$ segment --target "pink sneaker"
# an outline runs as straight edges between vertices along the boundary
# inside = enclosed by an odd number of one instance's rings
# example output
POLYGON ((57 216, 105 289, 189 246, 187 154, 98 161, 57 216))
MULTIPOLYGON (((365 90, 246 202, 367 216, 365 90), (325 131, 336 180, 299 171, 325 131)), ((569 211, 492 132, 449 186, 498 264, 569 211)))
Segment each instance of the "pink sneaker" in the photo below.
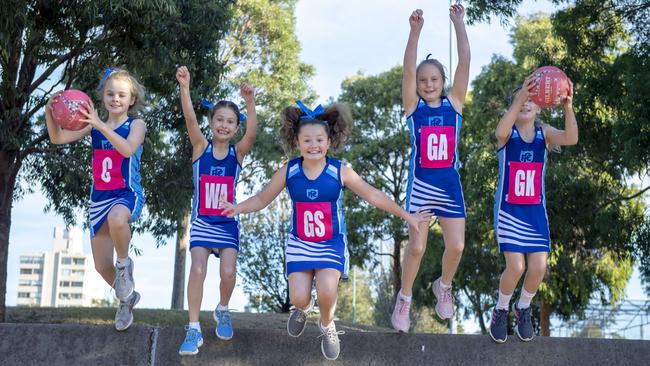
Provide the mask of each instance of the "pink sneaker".
POLYGON ((393 327, 396 331, 401 332, 408 333, 410 326, 410 306, 411 302, 404 300, 398 293, 397 297, 396 302, 391 318, 391 322, 393 327))
POLYGON ((437 299, 437 303, 435 307, 435 310, 438 316, 443 320, 452 318, 454 313, 454 301, 450 286, 448 289, 441 289, 440 284, 441 279, 439 278, 433 282, 432 288, 433 292, 437 299))

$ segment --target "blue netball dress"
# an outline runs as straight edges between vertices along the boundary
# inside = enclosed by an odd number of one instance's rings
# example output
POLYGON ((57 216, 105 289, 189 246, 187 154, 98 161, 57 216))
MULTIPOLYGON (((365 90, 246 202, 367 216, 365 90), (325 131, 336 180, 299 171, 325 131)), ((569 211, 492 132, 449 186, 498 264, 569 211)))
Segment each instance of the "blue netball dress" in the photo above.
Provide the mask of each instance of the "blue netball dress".
MULTIPOLYGON (((130 222, 137 220, 141 213, 144 202, 144 198, 140 178, 140 161, 143 148, 141 144, 132 156, 125 157, 115 149, 107 138, 97 130, 93 128, 91 132, 91 142, 93 150, 92 170, 93 176, 93 184, 91 192, 89 214, 91 238, 97 233, 107 218, 110 211, 115 205, 120 204, 126 206, 131 212, 130 222)), ((133 120, 129 118, 114 131, 124 139, 128 138, 133 120)))
POLYGON ((465 205, 458 170, 460 165, 458 157, 458 144, 460 136, 462 117, 453 107, 447 98, 443 96, 440 107, 430 108, 421 98, 415 111, 407 119, 410 133, 411 148, 407 194, 406 210, 412 214, 419 211, 432 213, 439 217, 460 218, 465 218, 465 205))
POLYGON ((220 201, 225 200, 236 205, 235 195, 236 185, 238 180, 241 167, 237 158, 236 150, 234 145, 230 145, 227 156, 220 160, 213 157, 213 145, 210 141, 201 156, 192 163, 194 191, 192 207, 192 217, 190 233, 190 249, 196 246, 213 249, 228 248, 239 250, 239 223, 238 219, 225 216, 220 201))
POLYGON ((546 145, 542 128, 536 127, 534 140, 529 143, 522 139, 514 125, 511 136, 505 145, 498 150, 499 164, 499 178, 494 209, 494 227, 500 251, 528 253, 529 252, 550 252, 550 242, 544 183, 545 170, 547 154, 546 145))
POLYGON ((297 158, 290 161, 287 166, 286 181, 286 186, 292 201, 293 210, 291 228, 286 245, 286 276, 294 272, 324 268, 332 268, 340 271, 343 279, 347 279, 349 263, 345 220, 342 212, 343 186, 341 180, 341 162, 328 157, 322 173, 314 180, 308 179, 302 169, 303 158, 297 158))

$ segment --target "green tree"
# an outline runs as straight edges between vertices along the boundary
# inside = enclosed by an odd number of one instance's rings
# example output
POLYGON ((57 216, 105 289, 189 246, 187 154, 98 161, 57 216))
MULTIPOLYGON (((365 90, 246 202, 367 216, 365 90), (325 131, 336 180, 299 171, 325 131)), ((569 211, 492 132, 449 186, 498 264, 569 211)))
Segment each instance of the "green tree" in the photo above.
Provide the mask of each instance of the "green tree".
MULTIPOLYGON (((338 101, 348 103, 351 107, 355 123, 352 129, 352 135, 343 156, 364 179, 377 188, 383 191, 399 205, 404 206, 408 171, 409 145, 408 131, 401 104, 401 92, 399 88, 402 76, 402 66, 397 66, 376 76, 356 75, 345 80, 342 85, 342 92, 338 101)), ((401 283, 401 246, 408 238, 407 226, 403 220, 371 206, 347 190, 343 199, 348 227, 348 239, 352 263, 362 265, 371 258, 370 254, 390 256, 392 261, 391 276, 392 289, 397 291, 401 283), (391 248, 389 253, 384 253, 376 248, 378 243, 390 243, 391 248)))
POLYGON ((285 274, 285 245, 291 218, 291 203, 286 193, 281 193, 267 208, 256 213, 242 216, 241 223, 242 228, 240 253, 238 257, 238 271, 243 281, 244 292, 249 296, 249 303, 259 311, 289 312, 291 305, 288 290, 288 281, 285 274))
MULTIPOLYGON (((36 181, 41 182, 46 195, 50 200, 45 209, 53 209, 64 217, 67 222, 74 222, 74 209, 86 205, 89 185, 89 150, 86 142, 53 148, 48 142, 44 125, 36 122, 38 116, 53 90, 74 87, 87 91, 96 86, 102 71, 107 65, 127 66, 153 94, 154 108, 171 104, 165 99, 172 95, 173 87, 172 66, 185 58, 206 57, 206 49, 214 49, 214 43, 221 38, 229 18, 228 1, 179 1, 163 0, 148 2, 114 1, 110 2, 72 2, 24 1, 12 0, 2 6, 0 30, 0 63, 2 67, 0 89, 0 111, 1 119, 0 140, 0 321, 5 319, 6 271, 12 203, 36 181), (170 78, 160 78, 160 70, 170 70, 170 78)), ((153 146, 160 135, 152 128, 147 138, 148 150, 153 146)), ((211 72, 221 72, 218 64, 211 72)))
POLYGON ((370 285, 370 273, 350 267, 349 280, 340 282, 336 310, 336 316, 342 320, 352 322, 353 316, 353 297, 355 301, 354 312, 354 317, 355 323, 370 325, 374 323, 373 314, 374 302, 370 285))
MULTIPOLYGON (((620 164, 604 164, 601 130, 611 124, 609 108, 594 102, 594 90, 586 90, 585 79, 601 74, 613 61, 611 55, 626 38, 623 28, 609 28, 600 43, 594 43, 589 60, 577 56, 555 32, 550 17, 537 15, 525 20, 519 20, 513 31, 514 63, 496 56, 473 82, 472 97, 464 112, 465 127, 461 151, 464 164, 462 175, 468 214, 465 252, 455 281, 457 289, 469 299, 467 310, 471 309, 480 321, 481 329, 485 331, 484 316, 493 303, 503 260, 498 252, 492 228, 492 209, 496 187, 497 163, 493 133, 501 113, 507 107, 505 99, 535 67, 547 64, 559 65, 571 76, 576 86, 575 106, 580 128, 580 141, 577 147, 566 148, 559 154, 549 154, 546 187, 552 246, 548 275, 540 290, 542 332, 547 334, 551 311, 563 318, 582 313, 595 293, 604 302, 615 302, 621 299, 631 271, 634 238, 645 219, 643 204, 635 194, 637 190, 627 184, 620 164), (575 71, 580 63, 592 66, 575 71)), ((559 128, 563 126, 563 117, 553 111, 545 111, 541 120, 559 128)), ((609 139, 606 146, 613 145, 609 139)))

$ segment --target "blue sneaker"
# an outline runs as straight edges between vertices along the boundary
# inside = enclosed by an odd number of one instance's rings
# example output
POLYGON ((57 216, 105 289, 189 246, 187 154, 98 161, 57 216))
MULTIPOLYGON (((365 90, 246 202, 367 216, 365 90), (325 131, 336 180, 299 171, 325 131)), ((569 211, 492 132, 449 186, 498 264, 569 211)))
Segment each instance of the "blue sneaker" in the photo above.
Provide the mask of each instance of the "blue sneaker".
POLYGON ((198 352, 198 348, 202 346, 203 340, 201 332, 196 329, 192 328, 186 327, 187 331, 186 336, 183 342, 180 347, 179 352, 180 355, 196 355, 198 352))
POLYGON ((233 331, 230 312, 227 310, 215 310, 213 313, 213 319, 217 322, 216 333, 217 337, 223 340, 230 340, 233 336, 233 331))
POLYGON ((531 308, 519 309, 516 302, 514 302, 512 308, 515 315, 515 332, 521 341, 527 342, 532 340, 534 336, 534 332, 532 322, 531 308))
POLYGON ((508 310, 498 309, 494 308, 492 312, 491 323, 489 330, 490 335, 493 340, 498 343, 505 343, 507 339, 508 310))

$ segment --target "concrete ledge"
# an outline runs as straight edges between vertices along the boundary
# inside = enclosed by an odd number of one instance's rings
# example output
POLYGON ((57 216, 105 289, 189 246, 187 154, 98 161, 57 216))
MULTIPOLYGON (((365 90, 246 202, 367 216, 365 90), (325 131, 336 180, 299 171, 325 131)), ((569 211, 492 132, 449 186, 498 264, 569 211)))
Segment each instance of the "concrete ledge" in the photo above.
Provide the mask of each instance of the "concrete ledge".
MULTIPOLYGON (((108 325, 56 324, 28 324, 10 323, 0 324, 0 364, 5 365, 163 365, 317 365, 334 364, 322 358, 316 326, 311 321, 301 338, 290 338, 283 329, 235 329, 235 337, 229 341, 219 340, 214 333, 214 327, 204 327, 204 344, 198 355, 180 357, 177 352, 185 334, 183 327, 165 327, 161 328, 138 325, 121 334, 108 325)), ((506 344, 496 344, 486 335, 404 334, 361 331, 340 327, 348 332, 340 337, 342 346, 341 357, 334 363, 342 365, 418 365, 422 364, 519 366, 524 365, 589 365, 646 365, 650 359, 650 341, 564 338, 535 338, 532 342, 524 343, 511 336, 506 344)))
POLYGON ((0 323, 0 365, 95 365, 99 366, 108 365, 149 365, 152 328, 144 326, 133 326, 122 334, 117 332, 112 326, 100 325, 66 324, 34 324, 0 323))

